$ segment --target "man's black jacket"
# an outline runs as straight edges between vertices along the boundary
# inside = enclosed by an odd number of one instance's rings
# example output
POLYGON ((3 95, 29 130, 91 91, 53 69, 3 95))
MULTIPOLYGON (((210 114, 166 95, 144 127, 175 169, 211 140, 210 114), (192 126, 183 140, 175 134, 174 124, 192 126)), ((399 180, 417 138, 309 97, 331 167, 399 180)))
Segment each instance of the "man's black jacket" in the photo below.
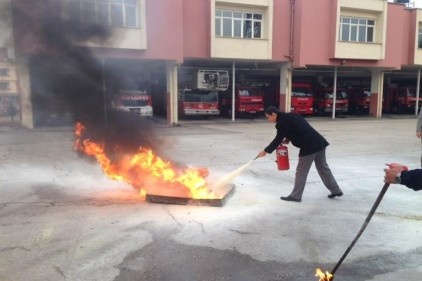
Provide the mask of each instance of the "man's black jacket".
POLYGON ((272 142, 263 150, 268 153, 272 153, 278 146, 282 142, 284 138, 287 138, 292 144, 300 149, 299 156, 304 156, 312 154, 322 150, 330 144, 300 115, 292 113, 278 113, 275 126, 277 130, 276 136, 272 142))
POLYGON ((416 191, 418 190, 422 190, 422 169, 413 169, 415 170, 403 171, 401 173, 401 177, 400 175, 401 180, 401 184, 406 186, 416 191))

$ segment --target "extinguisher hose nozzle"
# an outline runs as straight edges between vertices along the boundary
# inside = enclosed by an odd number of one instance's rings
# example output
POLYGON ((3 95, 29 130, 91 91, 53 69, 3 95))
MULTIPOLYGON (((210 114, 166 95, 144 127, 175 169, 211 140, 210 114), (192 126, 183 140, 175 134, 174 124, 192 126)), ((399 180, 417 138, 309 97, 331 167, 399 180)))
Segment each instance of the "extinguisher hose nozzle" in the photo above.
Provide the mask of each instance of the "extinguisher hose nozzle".
POLYGON ((255 160, 259 158, 259 155, 258 155, 252 160, 255 160))

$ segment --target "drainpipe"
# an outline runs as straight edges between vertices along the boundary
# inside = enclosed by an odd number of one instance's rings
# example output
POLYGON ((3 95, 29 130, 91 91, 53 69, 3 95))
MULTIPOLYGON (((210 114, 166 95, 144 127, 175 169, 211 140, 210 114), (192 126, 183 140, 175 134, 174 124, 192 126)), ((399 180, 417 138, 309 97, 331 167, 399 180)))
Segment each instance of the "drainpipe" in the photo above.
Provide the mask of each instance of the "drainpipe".
POLYGON ((417 79, 416 92, 416 99, 415 114, 417 117, 418 113, 419 105, 420 89, 421 68, 419 66, 418 71, 417 79))
POLYGON ((294 54, 293 50, 294 46, 294 23, 295 5, 295 0, 290 0, 290 7, 291 5, 290 12, 290 41, 289 54, 289 58, 292 63, 294 59, 294 54))

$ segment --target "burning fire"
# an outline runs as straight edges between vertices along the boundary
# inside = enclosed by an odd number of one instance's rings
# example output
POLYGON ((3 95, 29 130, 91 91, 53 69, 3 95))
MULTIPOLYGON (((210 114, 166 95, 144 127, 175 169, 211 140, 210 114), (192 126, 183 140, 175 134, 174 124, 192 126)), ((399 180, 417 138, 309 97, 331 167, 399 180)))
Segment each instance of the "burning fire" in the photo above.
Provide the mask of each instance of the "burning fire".
POLYGON ((319 277, 319 281, 329 281, 333 280, 333 274, 329 273, 330 272, 326 271, 325 275, 320 268, 318 268, 317 267, 315 276, 318 277, 319 277))
POLYGON ((82 123, 78 122, 75 126, 75 139, 74 146, 75 150, 80 151, 89 156, 94 157, 101 166, 105 174, 112 179, 126 182, 139 189, 141 194, 144 196, 151 191, 153 194, 162 193, 166 195, 181 196, 196 199, 214 199, 218 197, 217 194, 208 188, 205 178, 208 174, 208 170, 204 168, 186 168, 182 169, 174 167, 171 163, 163 160, 159 157, 155 155, 151 149, 140 147, 138 151, 132 155, 124 155, 115 159, 110 159, 105 152, 105 143, 101 142, 96 142, 82 136, 87 129, 82 123))

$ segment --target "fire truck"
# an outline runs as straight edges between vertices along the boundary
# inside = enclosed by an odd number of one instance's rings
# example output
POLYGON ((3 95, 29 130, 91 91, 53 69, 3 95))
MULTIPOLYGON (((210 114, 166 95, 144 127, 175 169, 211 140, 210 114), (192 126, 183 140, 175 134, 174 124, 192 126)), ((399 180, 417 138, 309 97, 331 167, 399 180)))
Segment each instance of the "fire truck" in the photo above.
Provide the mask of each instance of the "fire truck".
POLYGON ((144 116, 151 117, 153 114, 152 100, 151 96, 146 91, 134 90, 119 90, 117 94, 112 97, 112 107, 114 110, 139 114, 140 116, 144 116))
POLYGON ((348 88, 349 109, 348 110, 349 113, 354 114, 368 113, 369 111, 371 99, 371 93, 370 88, 360 87, 354 86, 348 88))
POLYGON ((194 75, 193 88, 185 87, 184 89, 180 89, 178 95, 178 110, 180 116, 194 116, 192 115, 200 116, 219 115, 220 111, 218 107, 219 99, 219 92, 227 89, 229 85, 229 78, 228 71, 224 70, 198 70, 194 75))
MULTIPOLYGON (((416 106, 416 87, 399 86, 391 85, 384 90, 383 99, 383 108, 385 112, 393 113, 394 114, 414 111, 416 106)), ((422 102, 422 97, 419 97, 419 108, 422 102)))
MULTIPOLYGON (((235 86, 235 115, 250 115, 252 114, 257 115, 264 112, 264 100, 263 93, 259 87, 253 86, 235 86)), ((232 116, 232 91, 228 90, 222 94, 222 98, 220 100, 220 108, 222 115, 228 116, 232 116)))
MULTIPOLYGON (((333 87, 327 87, 319 86, 314 94, 314 111, 316 115, 321 115, 333 112, 333 87)), ((346 113, 348 110, 348 95, 346 89, 341 87, 337 89, 336 94, 335 113, 346 113)))
POLYGON ((291 112, 292 112, 304 115, 313 115, 313 99, 314 101, 312 90, 312 84, 308 82, 296 82, 292 84, 291 95, 291 112))
POLYGON ((218 91, 201 91, 197 89, 184 89, 179 91, 179 112, 181 116, 198 115, 219 115, 220 113, 218 106, 218 91))

